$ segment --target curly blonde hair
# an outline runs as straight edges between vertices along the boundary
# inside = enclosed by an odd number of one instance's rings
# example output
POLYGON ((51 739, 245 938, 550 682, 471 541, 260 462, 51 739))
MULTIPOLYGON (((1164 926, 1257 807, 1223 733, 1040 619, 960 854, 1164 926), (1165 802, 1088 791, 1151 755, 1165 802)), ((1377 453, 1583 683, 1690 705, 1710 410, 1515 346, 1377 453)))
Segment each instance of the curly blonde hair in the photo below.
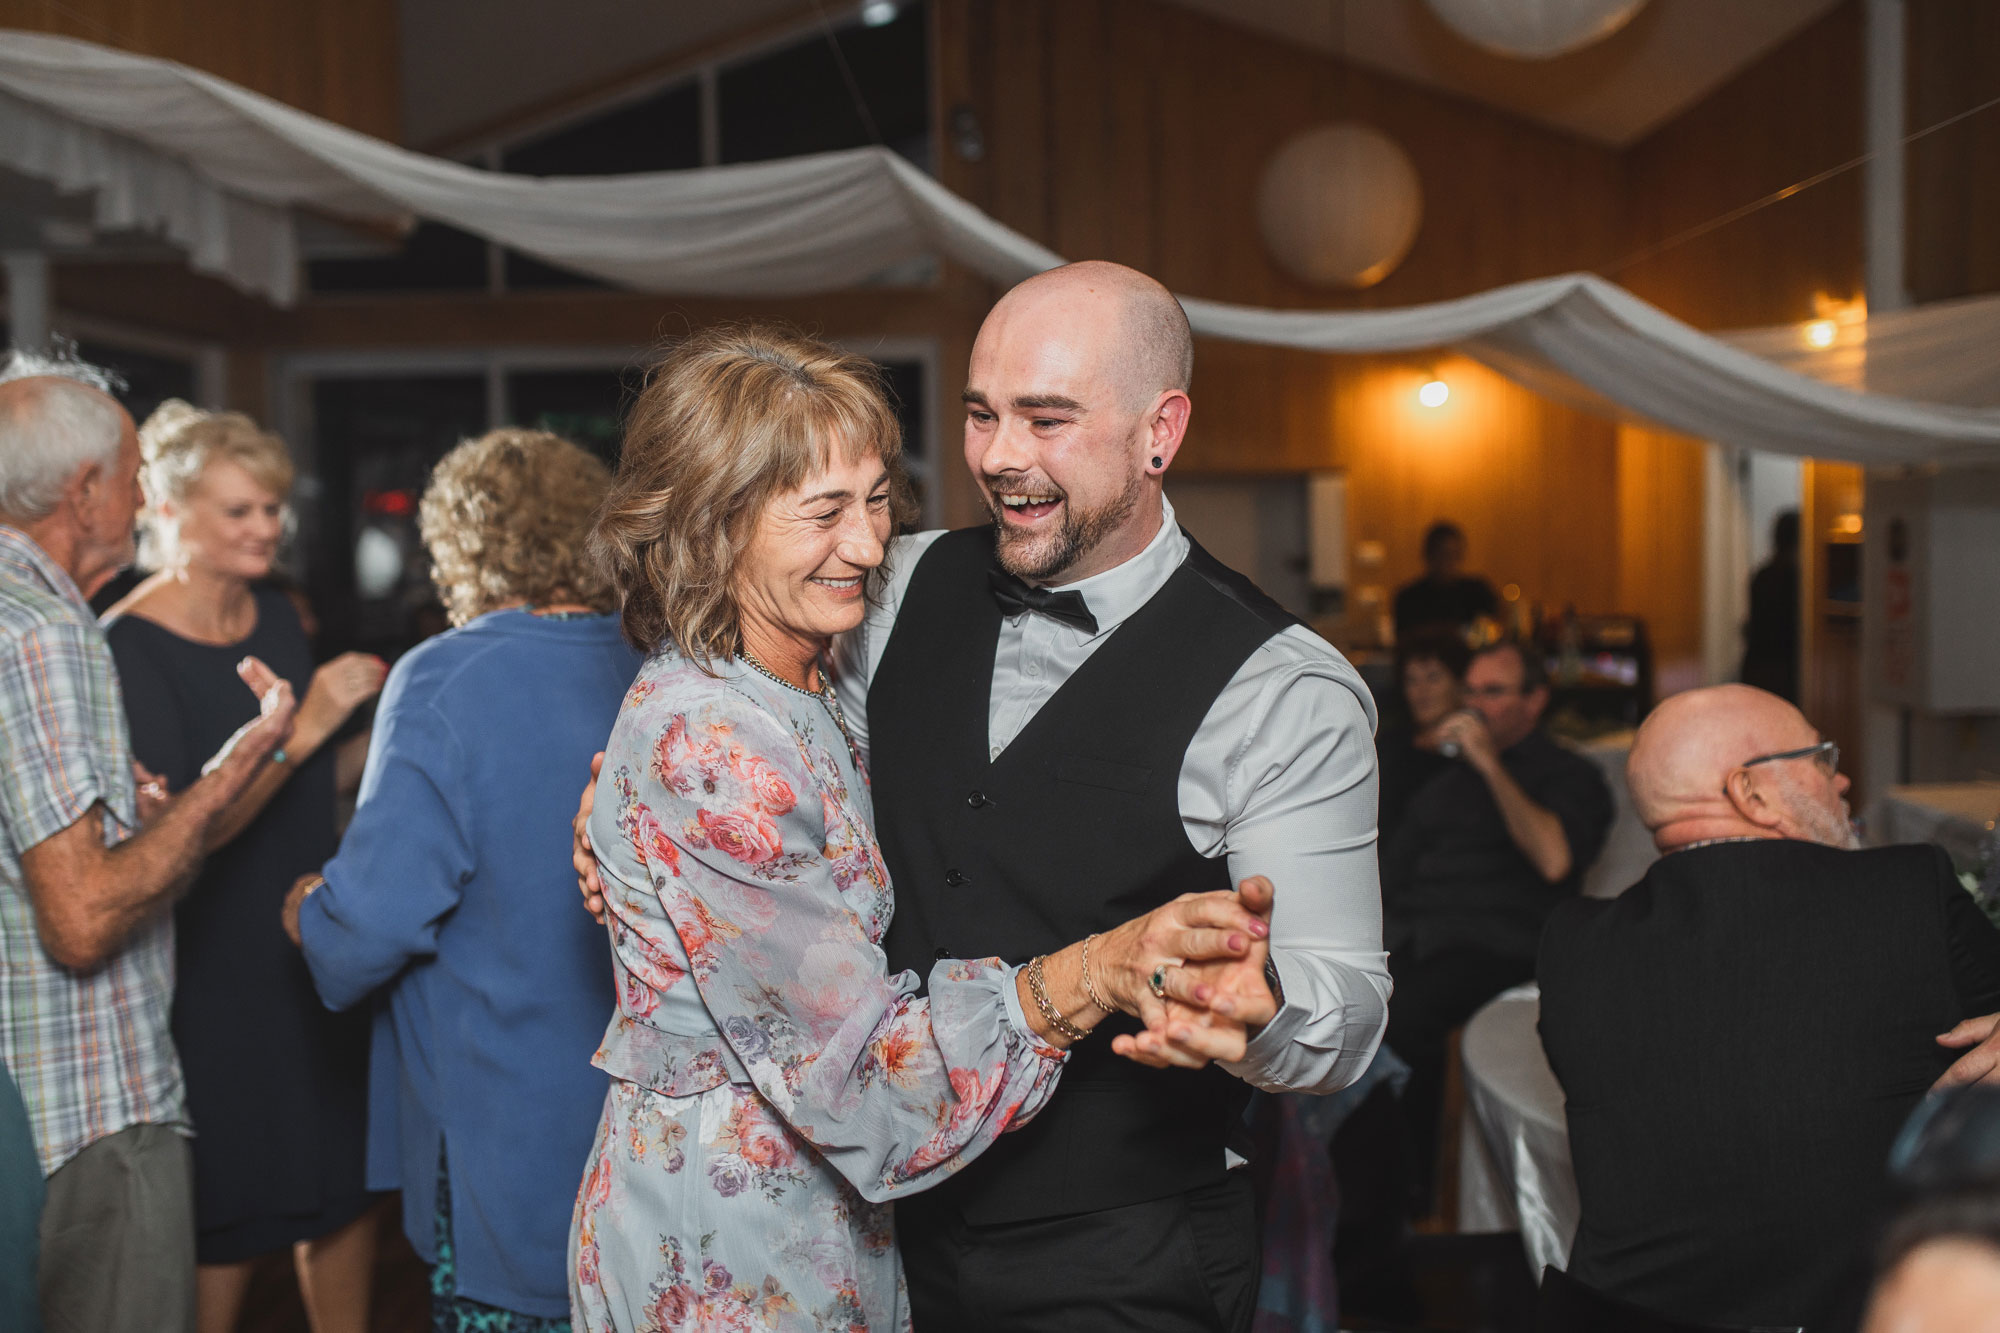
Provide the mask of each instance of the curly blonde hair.
POLYGON ((670 641, 701 664, 738 655, 742 646, 734 572, 766 503, 825 468, 836 448, 851 456, 876 455, 888 470, 892 519, 900 525, 914 517, 914 506, 903 462, 901 426, 888 399, 880 369, 870 360, 785 328, 764 324, 736 324, 702 330, 672 346, 654 366, 628 420, 619 470, 591 541, 621 593, 624 637, 641 651, 654 652, 670 641))
POLYGON ((436 465, 419 507, 420 530, 432 563, 432 577, 451 623, 461 625, 486 612, 511 604, 578 603, 604 613, 617 608, 611 581, 590 556, 587 545, 593 515, 610 483, 610 472, 596 456, 557 435, 533 429, 503 428, 459 444, 436 465))
POLYGON ((139 564, 153 570, 173 561, 178 543, 178 522, 166 509, 186 503, 210 465, 223 460, 240 465, 257 483, 282 500, 289 495, 295 474, 286 444, 277 434, 262 430, 252 418, 240 412, 210 412, 178 399, 168 399, 153 411, 137 431, 143 462, 140 480, 147 504, 140 516, 142 539, 139 564))

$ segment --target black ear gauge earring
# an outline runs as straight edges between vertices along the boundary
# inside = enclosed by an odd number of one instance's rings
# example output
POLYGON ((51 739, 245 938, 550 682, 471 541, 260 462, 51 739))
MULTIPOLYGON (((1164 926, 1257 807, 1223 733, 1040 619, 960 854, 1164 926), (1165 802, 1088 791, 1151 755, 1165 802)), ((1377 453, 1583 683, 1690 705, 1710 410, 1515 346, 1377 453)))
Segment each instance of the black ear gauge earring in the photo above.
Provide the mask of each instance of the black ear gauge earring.
POLYGON ((1158 469, 1163 468, 1163 460, 1160 456, 1155 456, 1151 459, 1153 468, 1158 469))

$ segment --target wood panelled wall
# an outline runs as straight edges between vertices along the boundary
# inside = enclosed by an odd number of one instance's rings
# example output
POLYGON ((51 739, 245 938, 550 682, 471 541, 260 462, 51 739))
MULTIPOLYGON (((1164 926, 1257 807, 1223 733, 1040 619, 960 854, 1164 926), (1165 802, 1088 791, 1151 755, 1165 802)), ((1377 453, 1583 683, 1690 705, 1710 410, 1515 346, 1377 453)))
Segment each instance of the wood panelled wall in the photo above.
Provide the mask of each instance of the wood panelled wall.
POLYGON ((0 0, 0 26, 75 37, 141 54, 176 60, 366 133, 393 141, 398 138, 400 59, 396 0, 0 0))
MULTIPOLYGON (((1919 302, 2000 291, 2000 120, 2000 107, 1989 108, 1920 140, 1909 148, 1908 282, 1913 299, 1919 302)), ((2000 97, 2000 7, 1989 0, 1921 0, 1908 8, 1911 69, 1907 123, 1913 133, 2000 97)))
MULTIPOLYGON (((1693 108, 1625 152, 1620 165, 1620 262, 1855 157, 1862 151, 1863 18, 1860 3, 1850 0, 1737 75, 1693 108)), ((1608 275, 1651 302, 1698 327, 1714 330, 1812 319, 1816 294, 1845 299, 1862 292, 1862 173, 1855 169, 1608 275)))
MULTIPOLYGON (((1648 139, 1621 153, 1273 40, 1158 0, 933 0, 938 173, 947 186, 1062 254, 1130 262, 1187 294, 1277 307, 1363 308, 1444 299, 1547 274, 1602 267, 1857 153, 1860 133, 1860 0, 1848 1, 1648 139), (1290 134, 1349 115, 1382 127, 1412 155, 1426 191, 1424 226, 1407 260, 1379 286, 1356 294, 1306 288, 1265 257, 1254 222, 1254 189, 1264 161, 1290 134), (960 106, 977 116, 986 152, 976 163, 954 154, 948 125, 960 106)), ((1468 528, 1475 566, 1533 600, 1646 614, 1663 660, 1700 655, 1702 466, 1697 444, 1629 429, 1538 396, 1453 357, 1338 358, 1203 340, 1198 350, 1193 429, 1179 465, 1192 473, 1267 474, 1340 467, 1349 473, 1352 540, 1384 543, 1383 584, 1415 576, 1422 526, 1448 515, 1468 528), (1454 387, 1445 409, 1419 409, 1413 389, 1436 368, 1454 387)), ((644 342, 675 326, 755 313, 788 319, 835 338, 924 335, 939 342, 946 519, 972 522, 977 502, 955 458, 958 379, 992 287, 952 269, 934 291, 867 291, 800 302, 692 301, 600 293, 434 298, 316 299, 295 314, 232 312, 180 292, 162 307, 124 274, 58 273, 58 301, 137 314, 150 301, 177 325, 221 322, 248 362, 252 349, 474 343, 644 342)), ((1682 318, 1708 328, 1805 318, 1816 292, 1843 297, 1860 289, 1860 182, 1855 172, 1615 275, 1682 318)), ((360 38, 330 44, 295 35, 267 70, 224 65, 171 33, 151 38, 158 49, 311 107, 298 61, 393 74, 375 34, 393 32, 392 0, 363 0, 360 38)), ((163 0, 67 0, 63 12, 87 4, 133 33, 174 24, 133 17, 163 0)), ((281 21, 316 33, 322 0, 281 21)), ((0 13, 44 12, 37 0, 0 0, 0 13)), ((259 11, 245 26, 266 32, 282 20, 259 11)), ((1962 206, 1962 231, 1988 213, 1962 206)), ((231 13, 251 0, 214 0, 231 13)))
MULTIPOLYGON (((1760 60, 1688 114, 1621 154, 1150 0, 938 0, 940 110, 969 106, 984 129, 985 158, 974 164, 943 154, 940 177, 999 218, 1068 256, 1131 262, 1187 294, 1279 307, 1360 308, 1444 299, 1551 273, 1608 267, 1694 225, 1855 155, 1860 135, 1860 5, 1851 1, 1760 60), (1259 244, 1253 204, 1261 166, 1287 137, 1313 125, 1350 116, 1381 127, 1409 152, 1425 187, 1425 221, 1409 257, 1380 285, 1357 294, 1308 288, 1277 270, 1259 244)), ((1538 397, 1465 362, 1427 358, 1338 358, 1205 341, 1198 347, 1193 426, 1178 466, 1192 472, 1253 474, 1340 467, 1349 473, 1351 541, 1385 544, 1385 585, 1417 575, 1421 528, 1443 515, 1466 526, 1476 567, 1538 601, 1647 614, 1661 659, 1700 657, 1702 468, 1699 444, 1621 426, 1538 397), (1444 409, 1417 407, 1413 389, 1436 367, 1454 388, 1444 409)), ((1859 179, 1852 175, 1656 256, 1616 276, 1676 314, 1706 328, 1807 318, 1816 292, 1845 298, 1860 287, 1859 179)))

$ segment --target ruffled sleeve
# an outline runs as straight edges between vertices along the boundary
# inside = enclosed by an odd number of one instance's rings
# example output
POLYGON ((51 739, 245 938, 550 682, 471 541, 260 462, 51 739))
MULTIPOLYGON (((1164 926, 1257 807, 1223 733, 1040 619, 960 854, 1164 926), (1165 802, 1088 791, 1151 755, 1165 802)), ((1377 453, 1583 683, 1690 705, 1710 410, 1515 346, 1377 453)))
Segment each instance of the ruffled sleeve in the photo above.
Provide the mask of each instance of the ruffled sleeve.
POLYGON ((940 962, 922 998, 913 973, 888 974, 878 939, 887 918, 887 879, 867 821, 865 795, 851 791, 837 733, 815 702, 804 701, 798 718, 784 718, 723 682, 690 684, 663 690, 622 717, 600 790, 599 821, 615 793, 616 838, 597 838, 602 869, 629 888, 651 887, 672 926, 703 1004, 754 1087, 866 1197, 877 1202, 933 1185, 1039 1110, 1054 1088, 1066 1056, 1035 1037, 1018 1012, 1012 969, 995 959, 940 962))

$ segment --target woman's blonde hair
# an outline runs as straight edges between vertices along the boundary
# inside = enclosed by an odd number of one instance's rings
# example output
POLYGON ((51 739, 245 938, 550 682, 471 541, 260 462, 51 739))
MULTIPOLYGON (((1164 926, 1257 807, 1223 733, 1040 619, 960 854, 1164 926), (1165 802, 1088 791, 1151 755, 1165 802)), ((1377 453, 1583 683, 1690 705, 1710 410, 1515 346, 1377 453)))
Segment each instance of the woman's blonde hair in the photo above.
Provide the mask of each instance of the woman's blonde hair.
POLYGON ((143 461, 141 482, 147 503, 141 516, 142 536, 140 566, 153 570, 173 559, 178 541, 178 522, 163 511, 166 505, 184 505, 210 464, 224 460, 241 466, 257 483, 282 500, 289 496, 295 471, 284 441, 241 412, 209 412, 179 399, 168 399, 152 412, 137 432, 143 461))
POLYGON ((577 603, 603 612, 616 608, 611 582, 586 549, 592 518, 610 483, 610 472, 596 456, 563 438, 537 429, 505 428, 460 443, 437 464, 419 506, 420 530, 431 560, 433 579, 450 621, 457 626, 500 606, 522 602, 534 605, 577 603))
POLYGON ((653 653, 669 641, 700 663, 737 656, 742 647, 734 572, 766 503, 827 467, 834 454, 879 456, 889 474, 891 515, 899 525, 913 517, 914 508, 904 467, 900 423, 887 397, 880 369, 868 359, 787 329, 763 324, 740 324, 705 329, 673 345, 654 366, 627 422, 621 463, 591 541, 621 594, 624 637, 637 648, 653 653))

